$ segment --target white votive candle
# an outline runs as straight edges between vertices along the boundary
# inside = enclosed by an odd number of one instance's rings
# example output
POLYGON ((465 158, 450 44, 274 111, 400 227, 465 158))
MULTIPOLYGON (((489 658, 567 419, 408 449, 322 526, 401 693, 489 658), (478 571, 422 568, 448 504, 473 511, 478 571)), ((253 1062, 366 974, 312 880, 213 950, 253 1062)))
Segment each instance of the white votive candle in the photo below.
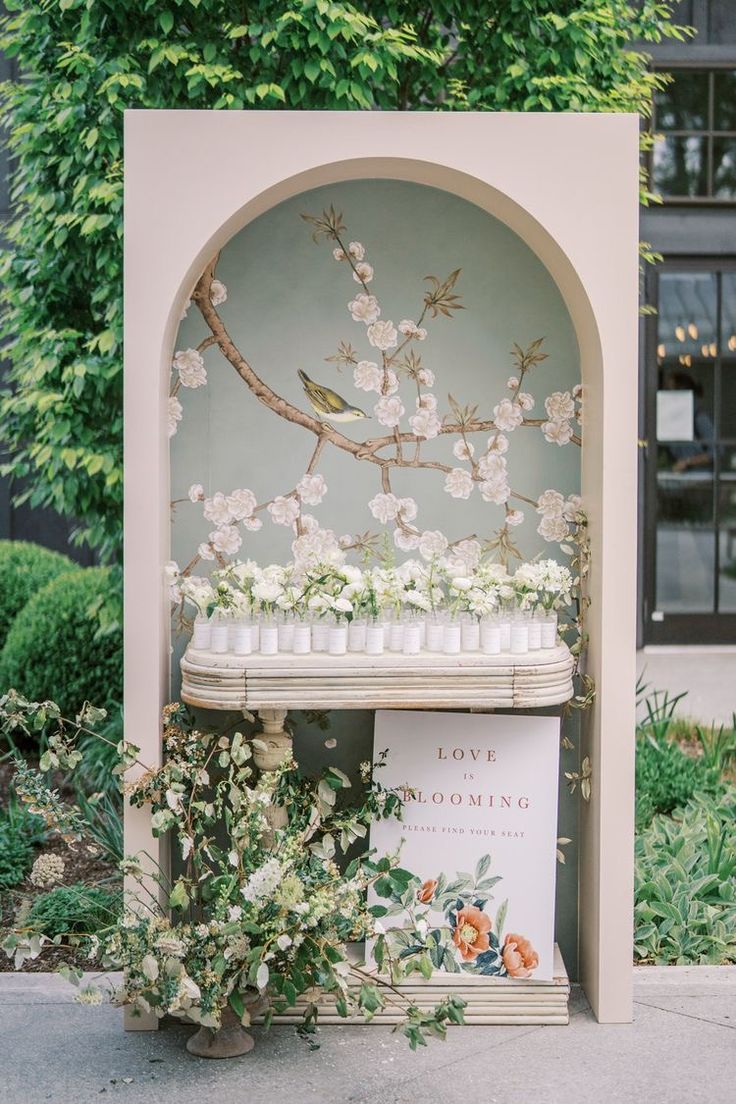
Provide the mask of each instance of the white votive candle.
POLYGON ((378 622, 370 622, 366 628, 366 639, 365 652, 369 655, 379 655, 383 654, 384 648, 384 634, 383 625, 378 622))
POLYGON ((557 642, 557 624, 558 620, 556 612, 551 611, 546 614, 544 621, 542 622, 541 645, 543 649, 550 649, 555 647, 557 642))
POLYGON ((272 622, 263 622, 260 627, 260 653, 264 655, 274 655, 278 654, 278 628, 276 624, 272 622))
POLYGON ((461 647, 463 652, 474 652, 479 650, 480 644, 480 626, 478 620, 474 617, 461 621, 461 647))
POLYGON ((347 624, 340 622, 329 626, 328 633, 328 651, 330 655, 337 656, 346 654, 347 648, 347 624))
POLYGON ((366 643, 366 634, 367 626, 365 620, 354 620, 349 623, 348 630, 348 649, 350 652, 361 653, 365 651, 366 643))
POLYGON ((312 624, 311 631, 311 646, 313 652, 327 652, 329 633, 329 626, 327 622, 322 620, 317 620, 312 624))
POLYGON ((517 655, 526 654, 529 649, 528 645, 529 643, 528 620, 521 616, 517 616, 511 621, 510 648, 511 653, 517 655))
POLYGON ((481 641, 481 650, 484 654, 489 655, 499 654, 501 650, 501 634, 499 621, 495 619, 484 619, 481 623, 480 633, 481 641))
POLYGON ((249 655, 252 651, 252 631, 250 623, 246 622, 237 622, 233 624, 231 631, 231 644, 233 652, 237 655, 249 655))
POLYGON ((444 654, 455 655, 460 653, 462 636, 461 631, 461 624, 457 621, 450 621, 444 624, 443 639, 443 650, 444 654))
POLYGON ((212 627, 210 621, 202 615, 198 615, 194 621, 192 639, 191 644, 194 649, 203 650, 209 650, 211 646, 212 627))
POLYGON ((426 623, 426 647, 428 651, 436 653, 442 651, 443 647, 444 626, 442 622, 430 617, 426 623))
POLYGON ((293 653, 299 655, 309 654, 311 651, 311 642, 312 626, 307 622, 300 621, 294 624, 293 645, 293 653))
POLYGON ((223 654, 228 653, 230 632, 230 626, 227 621, 217 621, 212 625, 211 642, 211 651, 217 654, 223 654))
POLYGON ((419 621, 412 620, 404 624, 404 629, 402 649, 404 655, 415 655, 419 654, 421 647, 421 630, 419 621))

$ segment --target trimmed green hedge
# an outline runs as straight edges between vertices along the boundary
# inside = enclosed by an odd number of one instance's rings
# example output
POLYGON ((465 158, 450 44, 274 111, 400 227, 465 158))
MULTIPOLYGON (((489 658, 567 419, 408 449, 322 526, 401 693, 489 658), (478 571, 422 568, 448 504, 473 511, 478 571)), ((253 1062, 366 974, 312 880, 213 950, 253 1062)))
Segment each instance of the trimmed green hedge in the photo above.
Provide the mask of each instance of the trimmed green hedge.
POLYGON ((55 700, 65 716, 74 717, 85 701, 107 708, 122 700, 122 629, 118 624, 102 634, 98 613, 108 599, 110 590, 110 568, 86 568, 60 575, 36 594, 17 616, 0 655, 0 692, 12 687, 33 700, 55 700))
POLYGON ((66 556, 29 542, 19 541, 0 541, 0 649, 4 643, 15 617, 35 594, 60 574, 74 569, 74 563, 66 556))

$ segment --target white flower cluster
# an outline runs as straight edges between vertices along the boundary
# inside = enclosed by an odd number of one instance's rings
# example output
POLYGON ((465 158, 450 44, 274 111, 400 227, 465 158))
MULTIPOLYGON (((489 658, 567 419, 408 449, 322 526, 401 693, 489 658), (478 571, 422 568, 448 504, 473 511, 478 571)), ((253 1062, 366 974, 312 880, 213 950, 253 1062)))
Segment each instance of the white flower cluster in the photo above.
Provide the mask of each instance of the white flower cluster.
POLYGON ((562 446, 570 442, 574 434, 571 421, 574 417, 580 423, 582 414, 582 390, 579 384, 571 392, 554 392, 545 399, 545 409, 548 419, 540 426, 546 441, 562 446))
POLYGON ((549 488, 538 497, 536 512, 542 516, 537 531, 548 542, 559 542, 565 540, 569 534, 571 524, 577 524, 584 520, 581 497, 572 494, 566 498, 558 491, 549 488))
POLYGON ((282 866, 278 859, 273 858, 268 860, 259 868, 253 871, 242 890, 242 895, 247 902, 257 905, 261 904, 273 895, 280 884, 283 876, 282 866))
POLYGON ((63 858, 55 854, 49 853, 39 855, 34 862, 29 878, 32 884, 38 888, 46 889, 63 881, 65 866, 63 858))

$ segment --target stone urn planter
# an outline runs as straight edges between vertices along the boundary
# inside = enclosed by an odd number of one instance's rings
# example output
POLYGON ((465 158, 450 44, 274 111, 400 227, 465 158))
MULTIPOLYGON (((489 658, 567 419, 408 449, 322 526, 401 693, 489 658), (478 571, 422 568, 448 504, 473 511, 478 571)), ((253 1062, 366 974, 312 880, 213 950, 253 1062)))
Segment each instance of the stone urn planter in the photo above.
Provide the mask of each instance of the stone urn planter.
MULTIPOLYGON (((187 1040, 186 1048, 189 1053, 198 1057, 217 1059, 231 1058, 241 1056, 251 1051, 255 1045, 255 1040, 242 1024, 239 1018, 228 1004, 222 1012, 221 1024, 219 1028, 202 1027, 187 1040)), ((245 1000, 244 1006, 251 1020, 265 1011, 268 1006, 268 998, 254 991, 252 997, 245 1000)))

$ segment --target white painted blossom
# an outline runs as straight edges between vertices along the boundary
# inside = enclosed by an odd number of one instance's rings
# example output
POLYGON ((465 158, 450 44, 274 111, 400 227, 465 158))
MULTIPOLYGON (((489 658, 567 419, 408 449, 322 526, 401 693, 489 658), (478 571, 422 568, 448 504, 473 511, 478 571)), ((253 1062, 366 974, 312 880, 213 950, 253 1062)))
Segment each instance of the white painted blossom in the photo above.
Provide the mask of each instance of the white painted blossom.
POLYGON ((469 538, 457 542, 451 549, 451 561, 455 561, 456 565, 462 565, 464 571, 471 571, 478 567, 480 560, 482 551, 480 542, 473 538, 469 538))
POLYGON ((505 479, 507 472, 507 463, 505 457, 493 452, 489 452, 480 457, 477 466, 480 475, 485 480, 505 479))
POLYGON ((575 522, 579 520, 582 513, 583 505, 583 501, 580 495, 569 495, 562 509, 562 515, 566 521, 571 521, 575 522))
POLYGON ((458 439, 453 446, 453 454, 457 459, 464 460, 471 460, 473 457, 475 452, 475 448, 473 444, 462 439, 458 439))
POLYGON ((417 409, 424 409, 432 411, 436 411, 438 403, 436 396, 432 392, 427 392, 417 397, 416 404, 417 409))
POLYGON ((427 561, 440 557, 444 554, 448 547, 448 539, 439 531, 426 530, 421 535, 418 546, 419 553, 427 561))
POLYGON ((418 409, 416 413, 409 418, 409 424, 413 432, 417 437, 421 437, 427 439, 432 439, 438 436, 441 428, 441 420, 433 409, 422 406, 418 409))
POLYGON ((454 498, 464 499, 468 499, 473 489, 473 482, 472 477, 466 469, 460 468, 453 468, 446 476, 444 486, 445 491, 454 498))
POLYGON ((417 372, 417 379, 420 384, 430 387, 434 386, 435 382, 435 375, 432 370, 422 367, 417 372))
POLYGON ((573 398, 579 401, 582 401, 583 389, 581 384, 576 384, 572 390, 572 394, 573 398))
POLYGON ((228 524, 233 520, 228 499, 222 492, 218 491, 210 498, 204 499, 204 507, 203 511, 205 519, 212 522, 217 526, 228 524))
POLYGON ((524 514, 521 510, 515 509, 507 510, 506 517, 506 525, 514 527, 520 525, 524 519, 524 514))
POLYGON ((395 519, 400 509, 400 500, 394 493, 378 493, 368 504, 369 508, 374 518, 383 524, 395 519))
POLYGON ((174 395, 168 398, 168 438, 173 437, 177 431, 177 424, 181 421, 182 415, 182 407, 180 401, 174 395))
POLYGON ((233 555, 240 549, 242 542, 242 537, 236 526, 230 525, 225 525, 215 530, 209 534, 209 540, 216 552, 227 555, 233 555))
POLYGON ((510 390, 515 390, 519 387, 520 381, 518 377, 512 375, 508 378, 506 386, 510 390))
POLYGON ((322 500, 327 491, 327 486, 324 477, 320 474, 305 474, 299 481, 296 489, 302 501, 309 505, 318 505, 322 500))
POLYGON ((374 391, 380 394, 383 380, 383 372, 376 362, 365 360, 360 360, 354 369, 353 377, 355 386, 359 389, 366 391, 374 391))
POLYGON ((259 518, 254 516, 249 516, 242 519, 242 524, 247 530, 255 532, 261 529, 263 525, 263 521, 259 518))
POLYGON ((195 503, 202 500, 204 497, 204 489, 202 485, 195 483, 190 486, 188 492, 188 496, 191 502, 195 503))
POLYGON ((212 306, 216 307, 225 302, 228 296, 227 289, 223 282, 215 278, 211 283, 210 288, 210 299, 212 306))
POLYGON ((380 315, 380 307, 376 297, 363 292, 355 296, 353 300, 348 303, 348 309, 354 321, 362 322, 368 326, 375 324, 380 315))
POLYGON ((206 384, 207 380, 207 374, 201 354, 195 348, 189 348, 185 350, 176 352, 173 361, 173 367, 178 373, 182 386, 195 389, 206 384))
POLYGON ((363 244, 357 241, 351 241, 348 246, 348 251, 353 260, 358 262, 363 261, 365 254, 365 248, 363 244))
POLYGON ((575 404, 572 396, 568 390, 564 392, 555 392, 546 398, 544 403, 547 414, 550 421, 562 421, 569 420, 574 416, 575 410, 575 404))
MULTIPOLYGON (((421 341, 425 339, 427 335, 427 330, 412 320, 408 319, 403 319, 398 326, 399 332, 408 337, 411 337, 421 341)), ((433 384, 427 384, 430 386, 433 384)))
POLYGON ((535 402, 534 398, 530 393, 520 392, 517 396, 516 400, 524 412, 529 411, 533 409, 535 402))
POLYGON ((204 560, 215 560, 215 555, 212 546, 207 542, 203 542, 198 545, 197 553, 200 558, 204 560))
POLYGON ((480 484, 480 490, 482 498, 486 501, 499 505, 503 504, 507 501, 510 494, 510 487, 505 477, 500 476, 487 480, 480 484))
POLYGON ((188 298, 185 303, 181 312, 179 321, 183 321, 187 317, 188 311, 191 306, 191 298, 188 298))
POLYGON ((395 546, 403 551, 412 551, 418 548, 420 541, 420 534, 412 530, 397 528, 393 531, 393 538, 395 546))
POLYGON ((344 250, 340 246, 333 248, 332 252, 333 258, 337 261, 342 261, 346 259, 346 255, 344 250))
POLYGON ((410 497, 404 497, 399 499, 399 504, 398 513, 403 521, 407 522, 412 521, 417 517, 418 509, 416 501, 410 497))
POLYGON ((563 540, 569 535, 569 528, 567 522, 561 517, 554 517, 546 516, 541 519, 537 531, 545 540, 558 542, 563 540))
POLYGON ((562 421, 552 420, 544 423, 541 427, 542 432, 547 442, 556 444, 561 447, 569 442, 573 435, 572 427, 568 421, 562 421))
POLYGON ((257 498, 251 489, 236 489, 226 499, 228 509, 233 520, 240 521, 252 515, 257 505, 257 498))
POLYGON ((328 564, 338 566, 342 564, 345 558, 345 554, 333 530, 318 527, 296 538, 292 543, 292 552, 297 571, 303 571, 315 565, 324 565, 328 564))
POLYGON ((488 438, 487 446, 488 451, 503 454, 507 452, 509 447, 509 439, 503 434, 499 432, 488 438))
POLYGON ((170 560, 164 566, 164 579, 165 585, 168 589, 169 597, 172 603, 176 604, 180 601, 182 596, 179 581, 179 567, 176 561, 170 560))
POLYGON ((269 504, 267 508, 272 520, 275 524, 287 526, 293 525, 300 512, 300 505, 298 499, 291 495, 287 497, 279 495, 269 504))
POLYGON ((388 427, 397 427, 401 418, 405 412, 404 406, 399 396, 395 395, 393 396, 382 396, 374 406, 374 415, 381 424, 388 427))
POLYGON ((552 489, 547 489, 538 497, 537 501, 536 512, 547 518, 558 518, 562 516, 565 501, 564 497, 559 491, 552 489))
POLYGON ((368 326, 367 333, 368 339, 371 345, 383 351, 396 347, 398 340, 398 334, 396 328, 391 320, 374 321, 370 326, 368 326))
POLYGON ((504 399, 493 408, 494 423, 499 430, 506 432, 511 432, 521 424, 523 420, 523 412, 520 405, 510 399, 504 399))
POLYGON ((366 284, 372 281, 374 274, 374 268, 367 262, 363 261, 356 264, 353 273, 353 279, 359 283, 366 284))

